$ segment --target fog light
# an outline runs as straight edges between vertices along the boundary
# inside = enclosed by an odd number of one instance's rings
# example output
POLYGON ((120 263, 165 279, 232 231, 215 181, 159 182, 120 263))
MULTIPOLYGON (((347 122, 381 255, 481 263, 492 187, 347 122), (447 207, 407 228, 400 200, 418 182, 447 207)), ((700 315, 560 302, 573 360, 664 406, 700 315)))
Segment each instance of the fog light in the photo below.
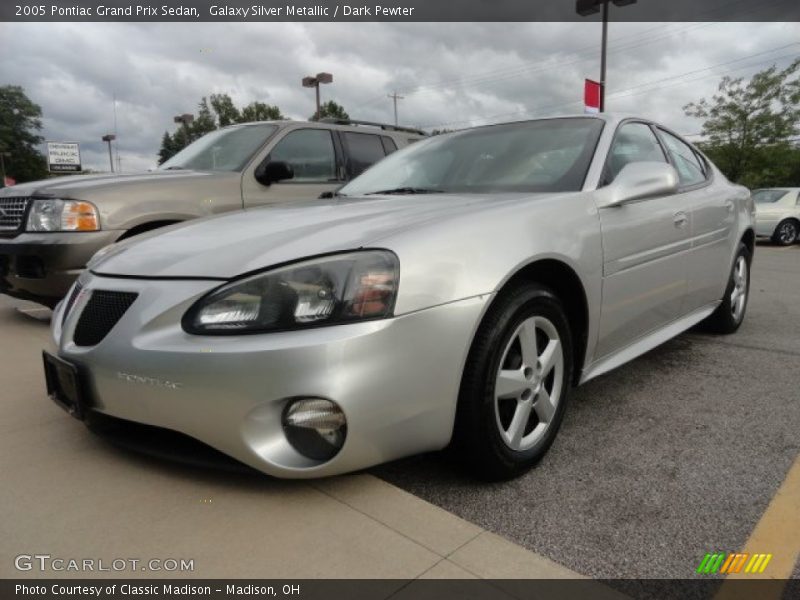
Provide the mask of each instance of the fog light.
POLYGON ((292 401, 288 404, 284 412, 282 422, 287 439, 294 448, 305 457, 315 460, 325 461, 334 457, 344 444, 347 430, 345 414, 335 403, 329 400, 318 398, 303 398, 292 401))

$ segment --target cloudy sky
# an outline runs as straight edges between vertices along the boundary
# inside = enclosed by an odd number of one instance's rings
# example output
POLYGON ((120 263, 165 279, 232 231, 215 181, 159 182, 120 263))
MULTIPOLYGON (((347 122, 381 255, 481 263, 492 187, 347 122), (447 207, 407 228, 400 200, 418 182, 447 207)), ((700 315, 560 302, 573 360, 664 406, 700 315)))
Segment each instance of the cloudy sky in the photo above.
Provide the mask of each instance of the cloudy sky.
MULTIPOLYGON (((118 148, 123 172, 153 167, 164 130, 174 130, 173 115, 195 110, 200 97, 225 92, 240 106, 256 100, 278 105, 290 118, 305 119, 314 112, 313 90, 301 88, 300 79, 323 70, 334 74, 334 83, 322 88, 323 100, 335 99, 355 118, 390 122, 393 118, 389 93, 398 90, 401 124, 452 128, 582 111, 583 78, 599 78, 600 25, 596 23, 230 23, 174 24, 3 23, 0 39, 0 84, 20 84, 44 112, 44 138, 53 141, 80 141, 84 166, 95 169, 109 168, 101 136, 114 129, 114 97, 116 101, 118 148)), ((700 132, 700 123, 683 115, 683 104, 713 94, 722 75, 746 77, 773 64, 784 66, 800 55, 800 23, 611 23, 610 28, 607 110, 635 113, 661 121, 686 135, 700 132)))

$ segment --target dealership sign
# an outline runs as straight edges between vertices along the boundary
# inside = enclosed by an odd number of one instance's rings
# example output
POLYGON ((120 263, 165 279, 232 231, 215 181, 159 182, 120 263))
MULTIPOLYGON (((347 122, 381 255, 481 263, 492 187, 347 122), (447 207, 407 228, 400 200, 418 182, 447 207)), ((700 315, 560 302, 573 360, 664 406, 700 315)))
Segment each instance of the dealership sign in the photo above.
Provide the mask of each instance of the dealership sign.
POLYGON ((79 144, 75 142, 47 142, 48 167, 50 172, 82 172, 79 144))

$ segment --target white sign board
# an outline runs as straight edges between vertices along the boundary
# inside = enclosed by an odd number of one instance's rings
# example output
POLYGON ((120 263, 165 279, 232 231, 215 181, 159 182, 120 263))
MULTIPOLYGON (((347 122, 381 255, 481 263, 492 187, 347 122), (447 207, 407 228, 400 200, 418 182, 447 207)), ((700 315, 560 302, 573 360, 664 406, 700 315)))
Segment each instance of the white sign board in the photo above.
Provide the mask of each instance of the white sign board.
POLYGON ((75 142, 47 142, 47 149, 49 172, 82 172, 79 144, 75 142))

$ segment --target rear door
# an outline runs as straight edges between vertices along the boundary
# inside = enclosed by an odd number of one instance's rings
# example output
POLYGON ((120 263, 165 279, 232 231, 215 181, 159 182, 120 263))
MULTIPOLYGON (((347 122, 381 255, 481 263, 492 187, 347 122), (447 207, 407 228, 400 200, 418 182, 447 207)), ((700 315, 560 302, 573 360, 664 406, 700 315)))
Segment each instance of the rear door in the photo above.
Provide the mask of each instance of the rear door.
POLYGON ((368 168, 388 155, 387 146, 391 149, 392 141, 388 136, 382 136, 378 134, 348 131, 340 131, 345 157, 345 167, 348 180, 356 177, 368 168))
POLYGON ((688 264, 688 286, 683 312, 688 313, 718 300, 722 297, 729 275, 733 253, 732 248, 735 223, 735 188, 725 185, 713 185, 710 166, 690 145, 666 130, 658 128, 657 132, 667 152, 670 161, 677 170, 680 180, 680 193, 687 199, 690 222, 691 249, 688 264))
MULTIPOLYGON (((674 320, 680 315, 687 285, 687 261, 689 245, 688 200, 685 194, 674 194, 600 209, 603 252, 603 293, 599 336, 596 357, 602 358, 629 345, 650 332, 674 320)), ((602 183, 606 185, 612 182, 626 164, 634 162, 667 162, 666 155, 651 126, 645 122, 627 121, 619 126, 611 146, 602 183)))
POLYGON ((242 194, 245 207, 272 203, 302 200, 316 199, 324 192, 333 191, 344 183, 344 176, 342 152, 339 140, 330 128, 300 127, 286 130, 282 135, 278 135, 266 152, 264 157, 256 161, 243 173, 242 184, 242 194), (257 181, 254 174, 259 165, 269 161, 282 161, 288 163, 294 171, 294 178, 265 186, 257 181))

